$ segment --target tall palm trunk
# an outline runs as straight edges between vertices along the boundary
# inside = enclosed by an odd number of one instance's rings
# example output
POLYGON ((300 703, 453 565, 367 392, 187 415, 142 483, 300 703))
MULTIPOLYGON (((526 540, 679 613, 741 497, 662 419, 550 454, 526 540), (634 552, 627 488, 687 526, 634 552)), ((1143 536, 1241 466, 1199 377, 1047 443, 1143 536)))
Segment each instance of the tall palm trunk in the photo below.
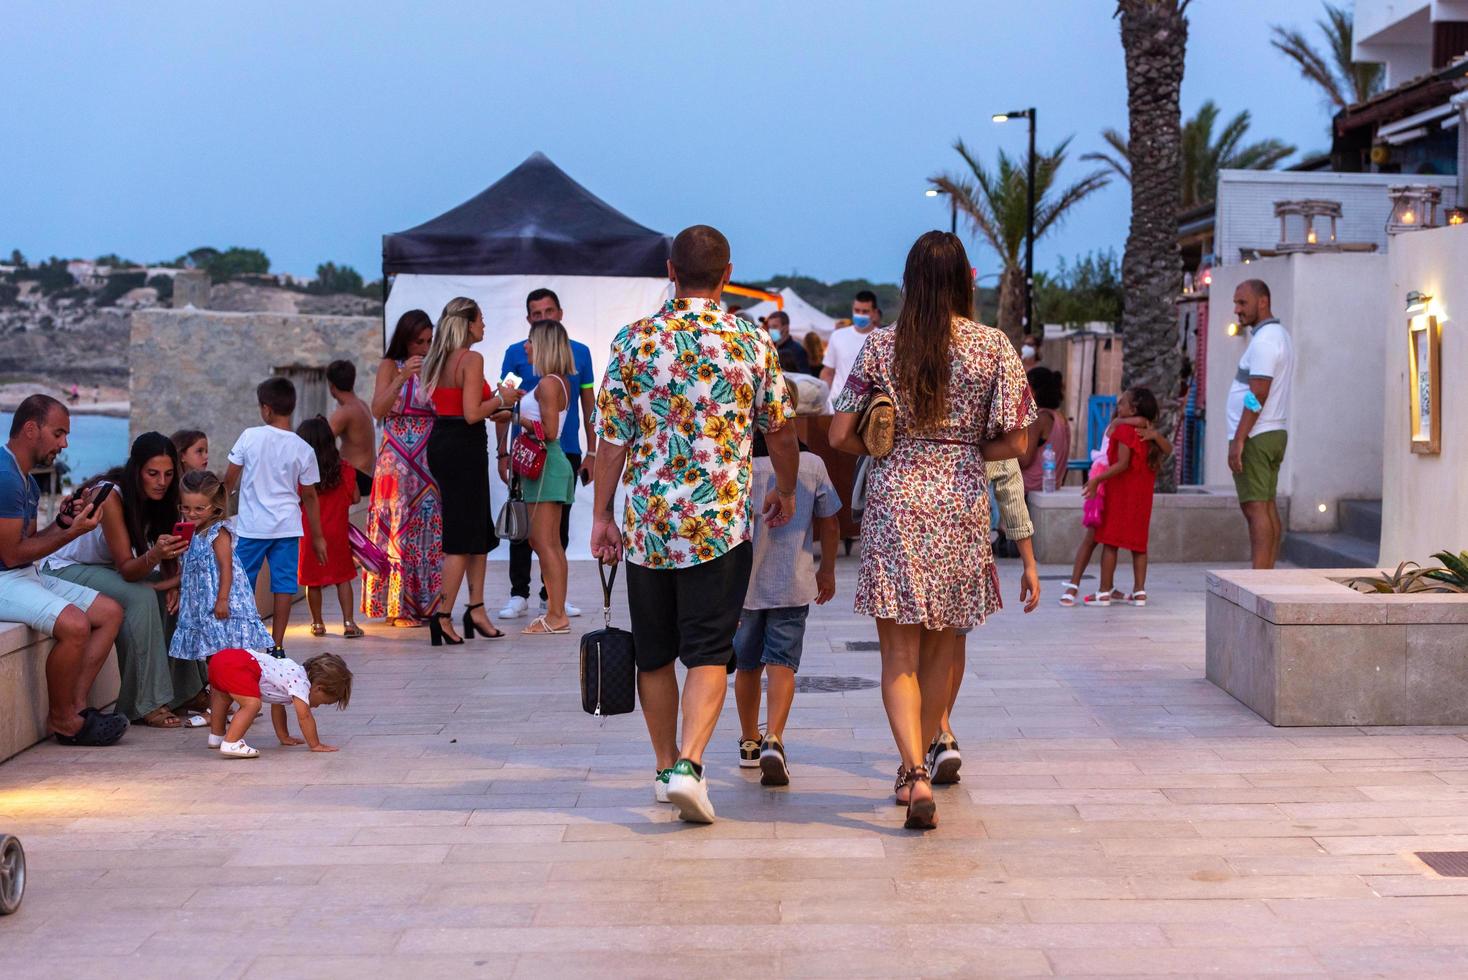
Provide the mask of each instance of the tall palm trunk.
POLYGON ((1025 304, 1025 276, 1022 268, 1012 265, 1006 265, 1000 277, 998 293, 997 328, 1008 336, 1016 347, 1020 346, 1023 330, 1023 316, 1025 304))
MULTIPOLYGON (((1172 410, 1181 364, 1176 304, 1182 285, 1182 267, 1177 235, 1180 190, 1181 136, 1179 101, 1187 36, 1187 22, 1184 15, 1188 0, 1117 0, 1127 73, 1132 196, 1131 222, 1122 266, 1123 288, 1124 384, 1150 387, 1164 410, 1158 424, 1171 437, 1177 414, 1172 410)), ((1171 460, 1164 462, 1157 485, 1165 493, 1177 489, 1171 460)))

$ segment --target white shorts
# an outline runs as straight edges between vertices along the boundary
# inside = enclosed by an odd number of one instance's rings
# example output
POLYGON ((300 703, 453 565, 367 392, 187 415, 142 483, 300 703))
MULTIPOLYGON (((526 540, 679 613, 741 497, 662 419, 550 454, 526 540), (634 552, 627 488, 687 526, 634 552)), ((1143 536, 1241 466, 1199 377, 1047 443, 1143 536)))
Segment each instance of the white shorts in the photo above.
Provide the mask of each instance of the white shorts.
POLYGON ((85 613, 99 594, 96 590, 61 579, 41 574, 33 563, 19 568, 0 570, 0 620, 24 623, 33 629, 49 635, 53 634, 56 621, 67 605, 74 605, 85 613))

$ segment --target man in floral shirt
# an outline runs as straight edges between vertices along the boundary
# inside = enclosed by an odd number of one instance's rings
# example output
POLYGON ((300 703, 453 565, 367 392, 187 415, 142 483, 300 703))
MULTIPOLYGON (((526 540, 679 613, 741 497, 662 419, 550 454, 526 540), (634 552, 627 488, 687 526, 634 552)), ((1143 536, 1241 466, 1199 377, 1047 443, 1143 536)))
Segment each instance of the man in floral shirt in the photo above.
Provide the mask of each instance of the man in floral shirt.
POLYGON ((773 528, 788 522, 793 512, 799 457, 793 415, 774 346, 760 330, 724 311, 718 303, 732 271, 728 241, 717 229, 697 224, 675 238, 668 269, 676 294, 658 313, 623 328, 616 337, 598 399, 599 448, 595 472, 595 513, 591 547, 597 558, 612 564, 626 551, 628 596, 637 655, 639 696, 656 757, 655 797, 678 805, 682 819, 707 823, 713 820, 701 759, 723 706, 734 635, 747 589, 752 559, 750 485, 753 432, 763 430, 777 479, 760 516, 773 528), (674 661, 686 666, 681 747, 677 723, 679 696, 674 661), (612 514, 617 481, 628 488, 622 532, 612 514))

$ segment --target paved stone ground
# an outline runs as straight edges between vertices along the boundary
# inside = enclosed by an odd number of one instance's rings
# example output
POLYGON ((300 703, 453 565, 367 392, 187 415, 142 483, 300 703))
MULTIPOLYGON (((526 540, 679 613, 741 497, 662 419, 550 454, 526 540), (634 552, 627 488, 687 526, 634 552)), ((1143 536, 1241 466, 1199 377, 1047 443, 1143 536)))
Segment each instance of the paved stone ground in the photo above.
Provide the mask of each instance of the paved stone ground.
MULTIPOLYGON (((276 748, 267 723, 253 730, 259 761, 226 761, 204 749, 204 734, 134 730, 118 748, 89 751, 44 744, 0 767, 0 829, 20 834, 31 856, 31 881, 21 913, 0 921, 0 976, 352 976, 776 976, 1265 974, 1438 976, 1468 974, 1468 882, 1431 876, 1409 852, 1468 847, 1468 730, 1274 730, 1203 679, 1203 569, 1191 565, 1154 568, 1149 609, 1061 610, 1054 579, 1037 614, 1006 610, 975 636, 957 722, 965 760, 961 785, 939 791, 941 829, 924 837, 903 831, 889 792, 895 759, 877 689, 798 696, 788 737, 794 780, 789 790, 762 790, 755 771, 737 770, 732 695, 708 762, 719 823, 687 828, 650 800, 650 761, 640 717, 595 721, 579 711, 573 638, 511 639, 430 650, 425 632, 372 628, 364 641, 312 641, 299 625, 290 638, 293 656, 339 649, 358 673, 352 709, 319 713, 332 755, 276 748)), ((842 561, 838 601, 812 617, 803 673, 876 678, 877 654, 846 647, 875 637, 871 625, 849 613, 855 563, 842 561)), ((596 592, 594 566, 575 566, 572 595, 589 607, 596 592)))

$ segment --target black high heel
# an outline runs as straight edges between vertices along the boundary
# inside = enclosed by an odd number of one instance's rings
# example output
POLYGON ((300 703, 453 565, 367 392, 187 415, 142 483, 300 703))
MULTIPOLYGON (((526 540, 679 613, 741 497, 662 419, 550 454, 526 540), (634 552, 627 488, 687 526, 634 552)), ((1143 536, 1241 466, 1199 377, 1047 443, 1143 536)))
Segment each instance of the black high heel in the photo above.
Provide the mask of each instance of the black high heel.
POLYGON ((452 622, 452 614, 445 612, 436 612, 427 622, 429 629, 431 646, 436 647, 443 645, 462 645, 464 641, 462 637, 454 639, 447 636, 439 619, 446 619, 452 622))
POLYGON ((488 632, 477 626, 472 619, 471 613, 474 609, 484 607, 482 602, 467 606, 463 615, 462 623, 464 638, 474 638, 477 633, 487 638, 499 638, 505 635, 503 631, 488 632))

